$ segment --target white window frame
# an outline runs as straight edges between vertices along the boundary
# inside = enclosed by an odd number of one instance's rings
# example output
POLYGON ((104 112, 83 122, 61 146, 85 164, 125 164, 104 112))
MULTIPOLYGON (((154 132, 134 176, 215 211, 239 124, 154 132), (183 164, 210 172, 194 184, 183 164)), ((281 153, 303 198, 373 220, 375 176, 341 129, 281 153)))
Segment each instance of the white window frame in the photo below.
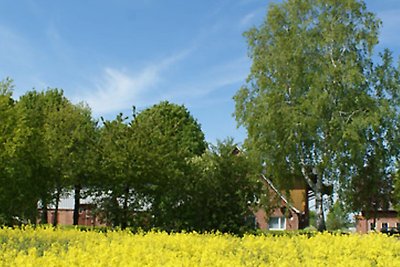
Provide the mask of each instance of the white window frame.
POLYGON ((268 229, 271 230, 286 230, 286 217, 282 216, 271 216, 268 222, 268 229), (277 228, 272 228, 269 222, 270 222, 271 218, 276 218, 278 219, 278 223, 279 227, 277 228), (282 222, 283 224, 283 228, 281 228, 282 222))

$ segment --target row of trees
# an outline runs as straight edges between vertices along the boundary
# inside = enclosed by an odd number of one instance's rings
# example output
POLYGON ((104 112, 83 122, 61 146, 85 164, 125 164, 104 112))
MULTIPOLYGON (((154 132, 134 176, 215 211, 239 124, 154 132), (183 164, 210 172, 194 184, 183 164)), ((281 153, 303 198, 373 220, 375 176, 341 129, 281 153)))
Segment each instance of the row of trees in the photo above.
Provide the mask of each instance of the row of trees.
MULTIPOLYGON (((56 90, 49 90, 45 92, 38 92, 34 91, 28 92, 17 101, 12 98, 12 92, 13 88, 11 80, 7 79, 0 84, 0 114, 1 118, 0 127, 1 138, 0 147, 0 177, 1 181, 0 194, 1 201, 0 214, 2 222, 11 223, 16 220, 29 220, 36 223, 38 201, 46 213, 48 204, 54 203, 57 211, 59 201, 66 188, 71 185, 79 185, 80 181, 86 178, 85 175, 90 174, 92 165, 87 162, 94 158, 90 142, 94 141, 96 129, 96 123, 92 120, 89 108, 83 105, 72 105, 63 95, 62 91, 56 90)), ((47 217, 43 216, 43 221, 47 223, 47 217)))
POLYGON ((318 230, 325 230, 324 195, 336 194, 349 211, 365 211, 370 218, 378 210, 396 202, 392 192, 400 150, 400 69, 394 65, 391 52, 386 50, 378 56, 374 56, 381 22, 367 8, 362 0, 288 0, 270 6, 264 23, 246 32, 252 66, 246 83, 235 96, 237 122, 247 129, 248 135, 245 144, 250 160, 243 155, 233 156, 233 141, 218 144, 216 148, 207 148, 201 128, 184 107, 163 102, 139 113, 134 110, 130 121, 121 114, 113 121, 102 121, 101 127, 91 118, 90 109, 84 105, 73 105, 63 96, 62 91, 29 92, 16 101, 12 97, 12 84, 8 79, 0 85, 0 180, 0 214, 5 222, 18 218, 35 220, 37 201, 45 209, 50 202, 56 205, 64 191, 74 188, 77 208, 83 188, 98 201, 107 219, 115 225, 149 225, 166 229, 236 229, 241 226, 249 204, 254 202, 261 186, 251 178, 252 171, 258 172, 258 165, 281 189, 288 188, 302 180, 315 194, 318 230))
MULTIPOLYGON (((18 220, 36 222, 38 205, 44 212, 40 222, 47 223, 47 206, 52 203, 57 214, 59 199, 72 191, 75 199, 74 224, 78 224, 80 199, 89 196, 98 204, 100 215, 110 224, 124 228, 128 226, 139 227, 156 227, 168 230, 216 230, 237 232, 245 226, 245 217, 250 212, 249 204, 254 203, 256 194, 261 188, 250 160, 242 154, 233 153, 236 147, 232 140, 218 143, 215 147, 206 144, 200 126, 184 106, 164 102, 139 112, 134 111, 131 119, 120 114, 113 121, 103 120, 99 123, 93 120, 89 107, 82 104, 74 105, 63 94, 62 90, 52 89, 43 92, 29 91, 17 100, 12 99, 12 82, 6 79, 0 86, 0 218, 2 223, 13 224, 18 220)), ((53 222, 48 222, 57 224, 57 215, 53 222)))
POLYGON ((378 56, 374 55, 381 23, 366 7, 364 1, 352 0, 288 0, 270 6, 265 20, 261 26, 253 28, 246 32, 252 66, 246 83, 235 96, 236 106, 236 120, 249 131, 246 143, 249 152, 265 167, 265 171, 282 188, 289 188, 295 179, 304 181, 315 194, 318 230, 325 230, 324 195, 332 196, 334 192, 350 211, 365 211, 370 218, 379 209, 386 209, 390 203, 394 204, 393 193, 393 178, 396 174, 400 148, 400 68, 396 67, 390 51, 386 50, 378 56), (334 187, 334 191, 325 189, 334 187))

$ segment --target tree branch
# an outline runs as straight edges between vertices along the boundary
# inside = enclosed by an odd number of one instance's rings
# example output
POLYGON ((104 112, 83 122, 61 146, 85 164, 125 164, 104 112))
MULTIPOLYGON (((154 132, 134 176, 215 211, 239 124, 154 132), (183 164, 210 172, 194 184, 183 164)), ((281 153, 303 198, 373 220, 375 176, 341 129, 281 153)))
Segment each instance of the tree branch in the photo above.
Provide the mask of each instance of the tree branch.
POLYGON ((314 192, 316 192, 316 186, 313 182, 309 175, 308 174, 307 170, 306 169, 306 164, 305 164, 303 159, 300 160, 301 167, 301 171, 307 183, 314 192))

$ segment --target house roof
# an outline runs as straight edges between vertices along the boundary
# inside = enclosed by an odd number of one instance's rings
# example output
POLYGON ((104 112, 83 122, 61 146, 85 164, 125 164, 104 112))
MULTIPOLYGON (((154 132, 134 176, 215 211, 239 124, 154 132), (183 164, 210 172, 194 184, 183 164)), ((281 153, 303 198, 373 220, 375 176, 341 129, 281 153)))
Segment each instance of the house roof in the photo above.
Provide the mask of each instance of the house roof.
MULTIPOLYGON (((69 210, 73 210, 75 201, 74 198, 71 192, 71 195, 69 195, 66 197, 62 197, 60 200, 58 207, 60 209, 69 210)), ((91 204, 93 203, 93 199, 89 197, 85 197, 87 198, 81 198, 80 200, 80 204, 91 204)), ((48 207, 51 208, 55 208, 55 205, 53 204, 49 204, 48 207)), ((40 204, 37 208, 41 208, 40 204)))
POLYGON ((282 200, 287 206, 295 212, 299 214, 301 213, 298 209, 293 206, 286 198, 274 185, 271 180, 264 176, 266 175, 262 174, 261 175, 262 178, 271 188, 282 200))

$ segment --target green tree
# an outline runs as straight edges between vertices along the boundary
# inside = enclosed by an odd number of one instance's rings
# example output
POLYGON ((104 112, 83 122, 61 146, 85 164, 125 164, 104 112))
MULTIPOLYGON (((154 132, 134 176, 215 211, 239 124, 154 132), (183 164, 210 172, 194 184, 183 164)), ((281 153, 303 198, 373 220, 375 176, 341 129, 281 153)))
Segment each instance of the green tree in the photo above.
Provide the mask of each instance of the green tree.
POLYGON ((22 113, 16 108, 16 102, 12 97, 12 93, 13 89, 12 80, 6 79, 0 83, 0 224, 9 224, 18 223, 30 220, 35 220, 37 209, 37 199, 35 195, 35 191, 30 190, 35 183, 30 178, 31 169, 25 164, 23 159, 26 155, 27 138, 31 133, 29 128, 26 123, 26 119, 22 113))
POLYGON ((399 174, 400 176, 400 171, 398 170, 395 174, 393 178, 394 187, 393 194, 393 205, 397 212, 400 212, 400 179, 399 174))
POLYGON ((57 225, 58 221, 58 209, 61 196, 66 193, 66 189, 71 185, 72 179, 71 174, 77 171, 76 167, 73 163, 74 159, 73 154, 79 144, 79 133, 80 128, 77 109, 64 95, 62 90, 54 89, 49 89, 39 95, 43 100, 44 110, 43 117, 44 115, 43 133, 42 137, 47 155, 45 165, 47 168, 47 174, 50 184, 50 190, 55 209, 52 225, 57 225))
POLYGON ((77 226, 79 219, 80 201, 82 197, 82 188, 87 193, 93 181, 97 179, 97 175, 99 175, 99 155, 98 150, 99 129, 96 121, 93 120, 90 108, 82 103, 74 106, 74 118, 75 126, 72 137, 73 137, 73 145, 69 152, 68 161, 68 174, 71 179, 70 185, 72 185, 74 190, 74 205, 73 224, 77 226))
POLYGON ((316 212, 314 210, 310 210, 309 213, 309 227, 312 228, 316 229, 316 212))
POLYGON ((326 223, 327 227, 327 230, 343 230, 348 228, 351 224, 349 217, 349 215, 345 210, 342 204, 338 201, 336 201, 329 211, 327 215, 327 219, 326 223))
POLYGON ((100 158, 101 173, 94 185, 97 191, 97 197, 100 209, 107 222, 115 226, 119 226, 122 228, 129 226, 135 226, 135 220, 139 217, 138 212, 142 207, 143 202, 145 198, 141 193, 141 186, 147 182, 141 179, 141 172, 140 151, 142 148, 138 147, 138 141, 133 134, 135 130, 132 126, 132 123, 126 123, 127 118, 120 114, 112 121, 103 121, 103 126, 100 130, 100 146, 101 160, 100 158))
POLYGON ((393 59, 391 54, 387 49, 381 55, 381 63, 374 68, 374 96, 377 102, 379 109, 376 118, 377 122, 366 130, 364 136, 367 144, 365 151, 360 151, 360 155, 363 159, 358 166, 353 166, 353 173, 351 181, 341 188, 343 192, 342 196, 346 203, 348 209, 355 212, 362 212, 368 218, 376 218, 378 209, 386 210, 394 203, 393 184, 396 171, 396 163, 399 151, 399 116, 398 112, 399 100, 398 93, 400 90, 400 71, 393 66, 393 59))
POLYGON ((184 204, 185 212, 180 213, 188 216, 183 220, 188 222, 187 229, 201 231, 213 231, 218 230, 224 232, 229 232, 238 233, 248 229, 249 225, 246 222, 245 218, 253 215, 251 207, 255 208, 258 204, 257 201, 261 196, 263 185, 260 179, 260 174, 259 170, 251 161, 244 152, 240 152, 237 146, 232 139, 228 139, 223 142, 218 142, 216 146, 213 146, 202 155, 193 159, 193 164, 195 168, 194 177, 187 186, 189 194, 188 202, 184 204))
POLYGON ((41 203, 42 212, 41 221, 43 223, 48 223, 47 218, 47 207, 50 203, 52 199, 52 193, 54 188, 52 179, 49 173, 51 172, 50 167, 48 164, 49 153, 44 138, 45 131, 44 128, 46 121, 46 117, 48 113, 48 100, 43 92, 38 92, 33 90, 28 92, 21 96, 17 104, 18 109, 27 119, 27 125, 32 133, 28 137, 28 144, 25 155, 22 159, 25 165, 31 168, 30 179, 34 182, 31 191, 36 193, 41 203))
POLYGON ((76 114, 79 114, 78 108, 73 105, 64 95, 62 90, 54 89, 49 89, 43 92, 31 91, 23 95, 18 102, 18 109, 26 118, 28 127, 31 131, 27 143, 25 157, 22 159, 25 165, 30 167, 31 171, 31 180, 35 182, 30 190, 40 196, 39 198, 42 205, 42 222, 47 224, 47 206, 52 202, 55 206, 55 211, 53 224, 57 224, 58 206, 61 196, 65 192, 67 187, 70 186, 72 174, 84 168, 83 166, 77 168, 77 165, 72 163, 78 159, 73 155, 78 145, 82 144, 77 136, 80 130, 80 121, 76 114))
MULTIPOLYGON (((265 166, 266 172, 273 177, 275 182, 288 188, 293 179, 303 179, 315 194, 318 230, 325 230, 323 199, 324 187, 331 185, 335 182, 347 183, 363 169, 368 158, 371 141, 375 140, 395 155, 397 151, 395 143, 386 141, 397 140, 396 128, 398 101, 398 85, 393 83, 391 71, 390 53, 386 51, 382 57, 382 64, 377 65, 372 61, 373 50, 378 41, 378 30, 381 24, 374 14, 368 12, 363 1, 351 0, 290 0, 271 5, 264 23, 260 27, 251 29, 246 33, 252 65, 246 85, 241 88, 235 96, 236 106, 236 120, 249 131, 246 143, 249 149, 265 166), (389 122, 384 132, 378 132, 383 121, 389 122)), ((385 160, 384 165, 391 162, 385 160)))
POLYGON ((179 216, 182 208, 182 204, 188 201, 188 195, 184 189, 192 171, 190 162, 193 157, 201 155, 206 150, 206 144, 200 126, 185 107, 167 102, 162 102, 139 113, 133 121, 132 126, 134 129, 134 138, 140 151, 138 154, 138 160, 140 167, 140 178, 146 185, 144 189, 150 201, 149 212, 152 216, 152 225, 166 229, 180 229, 184 223, 179 216))
MULTIPOLYGON (((53 167, 58 167, 59 172, 58 176, 60 180, 55 180, 58 185, 57 192, 62 192, 62 188, 69 190, 73 187, 74 195, 74 205, 73 224, 77 226, 79 217, 79 210, 82 187, 88 186, 88 181, 96 172, 96 153, 95 149, 96 141, 96 123, 92 120, 90 108, 83 104, 74 105, 65 98, 62 104, 56 108, 57 112, 53 111, 47 116, 46 131, 46 140, 53 163, 53 167)), ((56 194, 56 207, 60 196, 56 194)))

